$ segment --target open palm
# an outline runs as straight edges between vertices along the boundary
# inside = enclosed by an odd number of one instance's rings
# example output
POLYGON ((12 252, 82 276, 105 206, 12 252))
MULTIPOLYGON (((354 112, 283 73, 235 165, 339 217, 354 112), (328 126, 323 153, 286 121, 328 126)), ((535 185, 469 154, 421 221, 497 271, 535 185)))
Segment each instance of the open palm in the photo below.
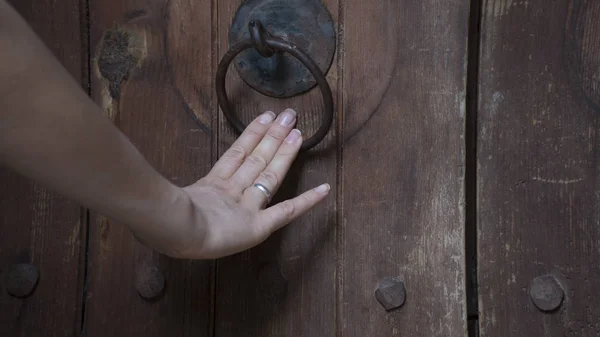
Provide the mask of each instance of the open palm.
POLYGON ((186 258, 216 258, 236 253, 252 247, 262 242, 272 233, 312 208, 328 194, 329 184, 323 184, 296 197, 265 209, 271 195, 275 194, 299 151, 302 141, 302 136, 299 130, 293 129, 296 119, 296 113, 288 108, 275 119, 275 113, 266 112, 253 121, 231 147, 226 151, 207 176, 192 185, 184 188, 194 205, 194 230, 187 246, 178 254, 186 258))

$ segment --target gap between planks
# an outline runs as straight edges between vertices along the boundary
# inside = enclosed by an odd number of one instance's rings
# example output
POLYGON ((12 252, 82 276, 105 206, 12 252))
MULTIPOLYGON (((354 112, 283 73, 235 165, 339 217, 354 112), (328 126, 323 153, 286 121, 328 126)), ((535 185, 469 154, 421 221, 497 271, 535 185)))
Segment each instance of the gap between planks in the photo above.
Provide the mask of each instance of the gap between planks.
POLYGON ((467 103, 466 110, 465 162, 466 166, 465 171, 465 243, 466 277, 467 328, 469 337, 479 337, 478 293, 477 266, 478 262, 477 255, 477 130, 479 61, 481 36, 481 0, 472 0, 470 4, 467 53, 467 103))

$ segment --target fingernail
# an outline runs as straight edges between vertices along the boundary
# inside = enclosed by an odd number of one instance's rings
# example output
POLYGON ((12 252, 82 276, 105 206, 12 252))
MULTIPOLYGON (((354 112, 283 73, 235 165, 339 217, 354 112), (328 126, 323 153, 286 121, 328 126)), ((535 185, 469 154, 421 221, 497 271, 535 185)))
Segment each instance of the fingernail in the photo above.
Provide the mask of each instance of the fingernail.
POLYGON ((301 132, 297 129, 295 129, 290 132, 290 134, 285 138, 286 143, 291 144, 295 143, 300 137, 301 136, 301 132))
POLYGON ((316 192, 321 193, 327 193, 330 189, 330 185, 328 184, 323 184, 314 189, 316 192))
POLYGON ((273 112, 269 111, 268 111, 264 113, 259 117, 259 122, 262 124, 269 124, 275 119, 275 115, 273 112))
POLYGON ((288 126, 292 125, 296 117, 296 113, 294 110, 290 109, 286 109, 282 114, 281 116, 280 123, 283 126, 288 126))

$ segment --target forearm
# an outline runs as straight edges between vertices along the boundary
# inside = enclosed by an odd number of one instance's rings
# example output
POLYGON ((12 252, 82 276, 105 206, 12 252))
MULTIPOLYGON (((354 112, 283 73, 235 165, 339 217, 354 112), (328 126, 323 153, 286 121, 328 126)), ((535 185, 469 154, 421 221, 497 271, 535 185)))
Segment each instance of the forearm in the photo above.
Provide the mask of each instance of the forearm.
POLYGON ((149 240, 157 236, 166 242, 176 242, 181 239, 167 236, 185 232, 165 228, 164 224, 185 226, 191 210, 186 195, 156 172, 145 160, 125 136, 104 117, 100 108, 93 103, 17 14, 5 3, 0 0, 0 130, 0 160, 6 165, 78 201, 84 205, 126 224, 137 234, 149 240))

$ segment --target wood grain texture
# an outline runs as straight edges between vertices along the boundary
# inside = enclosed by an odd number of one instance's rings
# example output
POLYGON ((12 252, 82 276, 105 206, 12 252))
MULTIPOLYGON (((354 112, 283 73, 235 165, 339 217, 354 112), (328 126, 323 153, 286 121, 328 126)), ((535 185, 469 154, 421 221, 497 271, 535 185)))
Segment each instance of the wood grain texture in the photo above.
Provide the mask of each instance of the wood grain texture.
POLYGON ((343 247, 341 318, 341 336, 466 336, 464 214, 464 141, 466 66, 469 3, 464 1, 376 1, 347 0, 344 4, 344 17, 349 21, 344 27, 344 140, 342 170, 343 225, 341 243, 343 247), (398 310, 386 312, 374 297, 377 285, 384 277, 400 277, 405 281, 406 303, 398 310), (367 113, 371 118, 357 131, 352 130, 352 121, 367 113), (348 139, 346 132, 355 134, 348 139))
MULTIPOLYGON (((337 123, 335 122, 324 141, 308 153, 299 156, 275 198, 273 203, 292 197, 323 182, 331 183, 332 191, 331 196, 308 214, 272 235, 266 242, 253 249, 219 261, 218 265, 216 323, 216 337, 233 336, 245 337, 264 336, 334 336, 336 325, 336 196, 338 161, 337 123)), ((288 99, 276 99, 263 96, 254 91, 241 80, 233 66, 229 70, 227 81, 228 94, 237 113, 245 124, 267 109, 278 113, 289 107, 299 112, 297 126, 307 138, 317 130, 323 111, 323 105, 319 90, 315 88, 306 94, 288 99)), ((237 0, 218 1, 218 36, 220 57, 227 51, 229 27, 241 1, 237 0)), ((225 151, 235 139, 232 128, 220 113, 219 148, 221 152, 225 151)), ((338 71, 335 58, 327 76, 335 98, 338 93, 338 71)), ((338 1, 324 1, 336 22, 338 17, 338 1)))
MULTIPOLYGON (((132 141, 151 164, 168 179, 181 186, 192 183, 207 173, 211 166, 212 141, 210 125, 211 115, 212 56, 211 1, 174 0, 170 1, 114 0, 92 3, 90 8, 93 61, 92 95, 104 109, 106 114, 132 141), (195 116, 209 125, 199 124, 195 116)), ((93 215, 90 228, 89 277, 85 323, 86 336, 207 336, 211 334, 212 282, 212 262, 207 262, 170 259, 155 253, 137 243, 123 225, 98 215, 93 215), (146 301, 139 294, 135 286, 141 271, 157 269, 166 281, 166 286, 158 298, 146 301)), ((150 295, 156 283, 149 282, 143 292, 150 295)))
POLYGON ((483 12, 479 92, 478 191, 479 261, 480 333, 481 337, 508 336, 593 336, 600 334, 600 325, 598 321, 600 276, 600 217, 598 131, 600 72, 600 26, 597 19, 600 12, 600 3, 593 1, 580 0, 542 1, 490 1, 484 1, 483 12), (553 313, 543 313, 534 306, 528 294, 529 283, 537 276, 552 274, 564 290, 565 298, 561 307, 553 313))
MULTIPOLYGON (((49 191, 31 181, 6 170, 2 169, 0 173, 1 190, 0 199, 0 336, 78 336, 80 332, 81 310, 81 296, 83 289, 83 254, 86 223, 79 205, 49 191), (5 290, 5 275, 15 263, 30 263, 39 268, 40 278, 31 296, 23 299, 11 297, 5 290)), ((31 26, 58 59, 76 80, 81 80, 84 86, 87 82, 87 41, 80 28, 85 25, 85 17, 80 17, 80 0, 66 0, 56 7, 54 1, 28 0, 24 1, 9 1, 31 26)))

